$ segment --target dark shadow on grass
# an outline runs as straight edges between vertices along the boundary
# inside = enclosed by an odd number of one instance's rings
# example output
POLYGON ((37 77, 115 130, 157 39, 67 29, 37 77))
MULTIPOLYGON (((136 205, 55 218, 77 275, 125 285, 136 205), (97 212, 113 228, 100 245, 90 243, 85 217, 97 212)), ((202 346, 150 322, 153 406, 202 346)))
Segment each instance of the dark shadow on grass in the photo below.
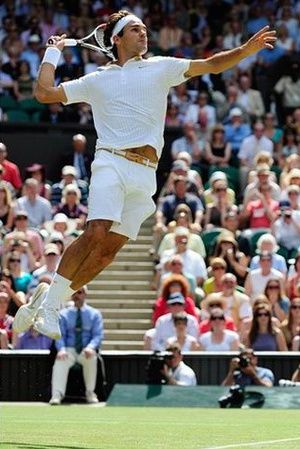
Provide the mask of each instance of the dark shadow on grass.
MULTIPOLYGON (((85 449, 81 446, 58 445, 52 444, 32 444, 28 443, 10 442, 1 442, 0 444, 0 448, 7 449, 13 448, 14 449, 85 449)), ((97 448, 87 448, 90 449, 99 449, 99 447, 97 448)))

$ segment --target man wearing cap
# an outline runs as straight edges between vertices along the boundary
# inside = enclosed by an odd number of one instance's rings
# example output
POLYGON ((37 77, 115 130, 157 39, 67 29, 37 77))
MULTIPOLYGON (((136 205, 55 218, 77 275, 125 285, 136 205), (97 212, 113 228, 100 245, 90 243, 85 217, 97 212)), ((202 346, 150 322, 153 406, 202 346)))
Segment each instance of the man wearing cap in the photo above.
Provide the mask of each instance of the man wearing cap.
POLYGON ((173 159, 175 160, 180 152, 186 151, 191 157, 193 164, 198 164, 203 154, 204 148, 204 143, 202 139, 199 139, 196 133, 196 129, 194 123, 190 122, 186 122, 183 126, 183 133, 184 133, 183 137, 178 138, 173 141, 171 148, 171 154, 173 159))
POLYGON ((185 177, 187 180, 187 192, 200 196, 199 188, 198 188, 197 184, 194 179, 189 177, 189 168, 186 162, 182 160, 177 159, 173 161, 169 175, 159 195, 159 198, 165 197, 167 195, 174 194, 175 189, 174 184, 174 180, 179 176, 185 177))
POLYGON ((260 187, 266 185, 270 185, 271 189, 271 195, 272 199, 279 201, 280 196, 281 194, 281 190, 278 184, 271 179, 270 174, 271 176, 271 171, 268 164, 258 164, 255 169, 256 176, 256 180, 246 186, 244 193, 244 199, 243 203, 245 208, 249 201, 255 200, 259 198, 259 194, 258 196, 257 193, 260 189, 260 187))
POLYGON ((45 245, 44 252, 45 263, 44 265, 32 272, 32 278, 29 286, 29 290, 31 293, 38 284, 41 277, 46 275, 51 278, 54 276, 60 257, 60 253, 59 249, 57 245, 53 243, 49 243, 45 245))
POLYGON ((91 166, 92 158, 91 154, 87 150, 87 140, 85 136, 81 134, 75 134, 72 138, 72 151, 62 156, 63 166, 67 165, 69 166, 73 166, 77 169, 78 178, 87 181, 90 179, 91 173, 91 166))
MULTIPOLYGON (((88 225, 79 238, 66 248, 55 276, 41 307, 35 317, 37 329, 55 336, 60 336, 57 311, 62 300, 67 300, 71 293, 90 281, 112 262, 118 252, 130 238, 135 240, 143 221, 156 210, 152 198, 156 190, 156 179, 155 170, 163 148, 163 134, 169 89, 191 78, 210 73, 220 73, 235 65, 241 60, 265 48, 272 49, 276 41, 276 32, 264 27, 239 48, 215 54, 206 60, 201 59, 195 60, 162 57, 144 58, 148 50, 147 27, 139 18, 125 11, 119 11, 109 16, 107 23, 100 25, 103 41, 102 49, 112 62, 78 79, 55 86, 55 71, 66 43, 64 35, 50 37, 37 79, 35 95, 40 102, 47 104, 58 102, 68 105, 83 102, 91 104, 97 136, 96 151, 93 163, 90 187, 88 225)), ((27 308, 19 309, 19 318, 25 320, 27 308)), ((37 292, 35 299, 41 295, 37 292)))
POLYGON ((66 185, 73 184, 79 188, 81 193, 81 203, 87 206, 88 190, 88 185, 86 181, 82 179, 77 179, 77 170, 74 166, 70 165, 66 165, 62 168, 61 181, 52 185, 52 191, 51 202, 52 206, 57 206, 61 201, 62 194, 63 190, 66 186, 66 185))
POLYGON ((272 278, 279 279, 283 287, 284 287, 285 276, 279 271, 273 268, 272 267, 272 253, 266 252, 264 251, 259 254, 260 267, 249 272, 245 281, 245 293, 253 300, 260 294, 264 293, 265 287, 268 281, 272 278))
MULTIPOLYGON (((155 330, 153 340, 153 344, 154 350, 163 350, 165 349, 168 338, 176 336, 176 330, 173 318, 176 314, 180 312, 184 312, 185 303, 185 299, 181 292, 171 293, 168 298, 167 303, 170 312, 158 318, 155 325, 155 330)), ((198 324, 197 319, 193 316, 187 313, 187 333, 191 335, 196 338, 198 337, 198 324)))
POLYGON ((174 356, 171 358, 167 358, 166 363, 163 370, 164 380, 167 385, 188 386, 193 386, 197 385, 197 381, 196 376, 193 370, 183 362, 183 357, 181 351, 180 345, 175 342, 168 345, 165 351, 171 352, 174 356))
POLYGON ((238 154, 240 150, 241 144, 245 137, 249 136, 251 132, 251 128, 247 123, 243 123, 242 114, 243 116, 242 110, 237 107, 233 107, 229 113, 230 123, 225 125, 225 136, 226 140, 231 144, 232 152, 232 156, 236 159, 238 154))
POLYGON ((30 66, 30 71, 31 75, 34 80, 36 79, 38 75, 38 71, 40 63, 40 54, 39 54, 42 42, 40 36, 37 34, 33 34, 29 37, 28 41, 28 45, 22 53, 20 59, 28 62, 30 66))
POLYGON ((19 169, 17 165, 7 159, 7 149, 6 145, 2 142, 0 142, 0 163, 2 166, 4 170, 3 176, 2 180, 9 182, 16 190, 20 190, 22 186, 22 181, 19 169))
MULTIPOLYGON (((221 171, 217 170, 212 173, 209 179, 209 185, 210 187, 204 191, 205 206, 214 203, 215 199, 216 199, 214 186, 216 182, 221 181, 222 181, 227 184, 227 177, 225 173, 221 171)), ((232 189, 227 186, 227 192, 226 196, 229 203, 231 204, 235 204, 235 193, 232 189)))
POLYGON ((24 195, 17 199, 15 211, 21 210, 25 210, 28 215, 29 225, 33 227, 37 228, 41 227, 44 223, 52 218, 51 204, 47 199, 40 196, 38 192, 39 190, 39 185, 37 180, 33 178, 29 178, 25 180, 24 186, 25 188, 24 195))

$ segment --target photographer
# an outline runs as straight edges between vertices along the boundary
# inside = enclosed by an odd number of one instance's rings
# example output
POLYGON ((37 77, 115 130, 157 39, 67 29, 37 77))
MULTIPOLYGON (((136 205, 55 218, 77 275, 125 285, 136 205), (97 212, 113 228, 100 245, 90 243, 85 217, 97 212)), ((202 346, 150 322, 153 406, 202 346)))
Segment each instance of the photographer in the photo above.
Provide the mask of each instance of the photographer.
POLYGON ((266 368, 257 366, 257 357, 252 349, 244 349, 239 355, 231 360, 229 370, 227 375, 225 379, 223 380, 222 385, 227 386, 238 385, 243 386, 256 385, 268 387, 272 387, 274 383, 274 375, 272 371, 266 368))
POLYGON ((183 357, 181 353, 181 349, 179 344, 176 342, 167 347, 166 350, 174 355, 171 357, 167 357, 163 368, 161 372, 166 385, 191 386, 195 386, 197 383, 196 376, 193 370, 183 362, 183 357))
POLYGON ((287 250, 287 258, 292 257, 293 253, 300 245, 300 211, 296 210, 292 210, 290 203, 287 201, 281 201, 279 204, 280 208, 280 212, 277 219, 273 224, 273 232, 278 243, 287 250))

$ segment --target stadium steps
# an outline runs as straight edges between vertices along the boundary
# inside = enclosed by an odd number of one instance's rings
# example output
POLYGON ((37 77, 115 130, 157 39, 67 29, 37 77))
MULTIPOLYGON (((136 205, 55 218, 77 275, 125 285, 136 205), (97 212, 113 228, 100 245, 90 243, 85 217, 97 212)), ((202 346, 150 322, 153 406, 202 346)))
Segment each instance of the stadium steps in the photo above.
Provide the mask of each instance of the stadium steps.
POLYGON ((103 316, 105 336, 102 346, 102 350, 143 350, 143 336, 146 330, 151 327, 151 319, 152 307, 156 297, 156 293, 149 289, 153 274, 153 263, 149 253, 152 243, 152 233, 153 219, 149 218, 143 225, 136 241, 129 241, 118 254, 114 262, 89 284, 88 303, 92 306, 101 310, 103 316))

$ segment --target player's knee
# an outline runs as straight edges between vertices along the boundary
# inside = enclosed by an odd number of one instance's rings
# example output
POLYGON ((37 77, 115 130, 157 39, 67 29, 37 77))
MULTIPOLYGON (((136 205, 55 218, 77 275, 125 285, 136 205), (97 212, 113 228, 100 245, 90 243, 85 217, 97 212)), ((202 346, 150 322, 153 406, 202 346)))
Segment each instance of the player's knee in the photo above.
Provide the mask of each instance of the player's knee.
POLYGON ((87 241, 88 239, 89 244, 94 245, 98 243, 103 242, 106 238, 112 224, 112 222, 111 221, 103 220, 93 220, 88 223, 88 225, 86 231, 85 230, 87 241))

